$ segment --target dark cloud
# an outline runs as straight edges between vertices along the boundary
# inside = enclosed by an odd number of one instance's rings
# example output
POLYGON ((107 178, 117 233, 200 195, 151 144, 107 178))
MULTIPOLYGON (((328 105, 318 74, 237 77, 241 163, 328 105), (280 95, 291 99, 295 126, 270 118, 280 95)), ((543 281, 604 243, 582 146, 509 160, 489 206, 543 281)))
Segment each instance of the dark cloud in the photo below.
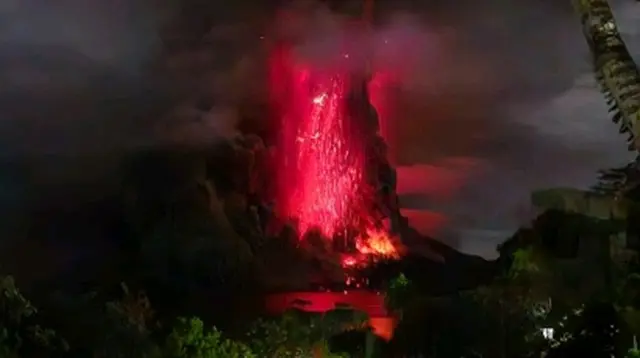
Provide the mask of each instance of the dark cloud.
MULTIPOLYGON (((411 87, 406 91, 412 99, 403 103, 400 115, 390 116, 394 156, 400 164, 400 187, 403 202, 414 216, 417 226, 421 217, 414 214, 417 208, 442 213, 447 219, 430 229, 441 237, 454 239, 461 249, 493 256, 495 245, 531 218, 528 193, 537 188, 556 186, 586 187, 594 183, 597 169, 623 164, 632 157, 624 148, 623 139, 609 119, 603 99, 597 90, 590 69, 588 52, 577 19, 566 2, 506 1, 493 0, 460 5, 458 1, 440 6, 436 12, 437 22, 424 21, 406 31, 413 37, 419 31, 435 34, 430 44, 425 40, 422 46, 426 51, 418 56, 416 68, 408 71, 411 87), (416 183, 414 177, 421 179, 422 189, 416 183)), ((633 48, 637 24, 633 20, 640 10, 633 1, 615 3, 622 30, 633 48)))
POLYGON ((158 54, 161 46, 159 32, 165 15, 140 2, 117 1, 113 2, 68 0, 52 3, 34 0, 28 0, 5 5, 0 12, 2 27, 0 34, 0 123, 2 130, 0 137, 4 153, 43 153, 93 151, 125 144, 133 134, 143 134, 139 127, 144 125, 143 120, 154 114, 153 108, 163 96, 163 90, 146 69, 158 54))

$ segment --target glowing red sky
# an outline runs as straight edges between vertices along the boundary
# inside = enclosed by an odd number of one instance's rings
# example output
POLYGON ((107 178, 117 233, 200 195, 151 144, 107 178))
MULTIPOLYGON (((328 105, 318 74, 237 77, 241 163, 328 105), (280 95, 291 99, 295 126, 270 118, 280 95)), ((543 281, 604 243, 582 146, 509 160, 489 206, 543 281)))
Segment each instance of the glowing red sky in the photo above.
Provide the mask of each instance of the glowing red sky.
MULTIPOLYGON (((431 202, 445 202, 452 199, 469 178, 476 163, 473 158, 448 159, 446 165, 427 164, 405 165, 398 165, 396 158, 401 148, 406 148, 398 134, 398 122, 393 120, 402 112, 398 110, 398 98, 393 91, 398 77, 389 72, 381 71, 374 75, 369 85, 370 98, 378 114, 380 125, 380 132, 388 146, 388 155, 397 172, 397 193, 399 197, 415 195, 421 197, 428 197, 431 202)), ((444 214, 429 210, 420 209, 404 208, 401 213, 408 218, 411 225, 423 234, 436 235, 449 222, 444 214)), ((428 130, 437 130, 437 122, 430 126, 426 125, 424 137, 428 139, 431 135, 428 130)), ((424 115, 429 113, 420 113, 424 115)))

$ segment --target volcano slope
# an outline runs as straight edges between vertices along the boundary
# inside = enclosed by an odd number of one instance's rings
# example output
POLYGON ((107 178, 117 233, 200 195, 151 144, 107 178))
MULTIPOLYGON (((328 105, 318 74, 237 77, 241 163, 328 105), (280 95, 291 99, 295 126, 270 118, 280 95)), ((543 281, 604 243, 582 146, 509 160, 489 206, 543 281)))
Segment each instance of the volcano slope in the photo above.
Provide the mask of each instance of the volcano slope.
MULTIPOLYGON (((138 246, 143 257, 158 258, 157 253, 150 253, 161 247, 173 247, 172 254, 182 253, 189 256, 178 260, 191 267, 196 261, 209 267, 213 261, 217 272, 249 271, 258 276, 265 290, 294 290, 307 289, 316 281, 342 281, 339 259, 332 250, 313 240, 301 243, 292 231, 277 218, 267 197, 273 176, 275 144, 270 144, 270 129, 264 127, 263 110, 246 111, 239 125, 243 133, 212 147, 170 148, 138 156, 127 171, 131 180, 126 180, 126 217, 135 238, 148 238, 138 246), (186 239, 175 237, 158 238, 153 223, 166 223, 172 221, 200 228, 200 238, 186 239), (164 240, 179 242, 159 243, 164 240), (169 219, 166 213, 175 213, 169 219), (294 271, 291 265, 300 265, 294 271)), ((354 89, 350 101, 352 120, 358 121, 366 143, 368 178, 374 178, 374 205, 387 220, 390 230, 399 237, 407 252, 402 259, 383 263, 368 269, 372 282, 380 284, 402 272, 415 282, 424 282, 430 293, 443 294, 474 287, 489 282, 497 272, 496 264, 476 256, 467 255, 416 231, 400 213, 396 192, 396 174, 387 157, 386 143, 380 135, 378 117, 368 98, 366 81, 362 81, 362 86, 354 89)), ((181 236, 194 230, 180 228, 181 236)))

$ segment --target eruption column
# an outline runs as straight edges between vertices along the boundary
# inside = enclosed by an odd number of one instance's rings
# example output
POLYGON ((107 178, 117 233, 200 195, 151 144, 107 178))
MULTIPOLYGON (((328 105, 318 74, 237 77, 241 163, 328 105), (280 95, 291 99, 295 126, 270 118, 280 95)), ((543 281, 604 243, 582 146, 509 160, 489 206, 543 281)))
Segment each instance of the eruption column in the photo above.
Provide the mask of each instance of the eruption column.
POLYGON ((349 76, 336 72, 326 73, 295 65, 285 56, 279 59, 288 65, 282 66, 275 72, 273 80, 282 87, 277 91, 281 110, 282 126, 279 137, 280 159, 280 176, 278 204, 279 210, 284 216, 297 221, 299 233, 303 236, 315 227, 328 239, 344 233, 345 229, 358 227, 363 208, 362 195, 364 172, 364 152, 360 145, 352 124, 347 117, 347 99, 349 87, 349 76))
MULTIPOLYGON (((359 86, 352 86, 350 73, 333 69, 326 71, 295 62, 287 48, 281 48, 273 53, 271 65, 271 95, 279 116, 276 209, 279 216, 296 222, 300 239, 315 228, 324 238, 333 239, 340 236, 355 244, 353 248, 366 257, 398 257, 397 244, 377 222, 381 215, 374 210, 375 194, 367 175, 367 135, 358 119, 361 114, 353 113, 354 107, 350 95, 359 86)), ((361 261, 350 256, 357 263, 361 261)))

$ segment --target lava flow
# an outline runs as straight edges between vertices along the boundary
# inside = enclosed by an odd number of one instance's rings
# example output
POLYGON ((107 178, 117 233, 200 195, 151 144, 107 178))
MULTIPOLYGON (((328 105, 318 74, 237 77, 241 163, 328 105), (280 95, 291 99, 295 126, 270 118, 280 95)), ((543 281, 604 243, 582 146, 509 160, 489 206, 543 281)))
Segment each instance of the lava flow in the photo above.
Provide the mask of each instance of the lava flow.
POLYGON ((394 257, 398 255, 392 240, 386 232, 375 224, 373 208, 373 191, 367 181, 366 140, 354 119, 350 117, 348 104, 351 88, 351 74, 338 70, 320 70, 294 61, 288 49, 282 48, 272 57, 271 72, 271 91, 278 108, 281 121, 278 141, 279 155, 277 209, 279 215, 295 222, 300 239, 316 229, 325 238, 331 240, 337 237, 353 237, 356 249, 360 255, 394 257))

